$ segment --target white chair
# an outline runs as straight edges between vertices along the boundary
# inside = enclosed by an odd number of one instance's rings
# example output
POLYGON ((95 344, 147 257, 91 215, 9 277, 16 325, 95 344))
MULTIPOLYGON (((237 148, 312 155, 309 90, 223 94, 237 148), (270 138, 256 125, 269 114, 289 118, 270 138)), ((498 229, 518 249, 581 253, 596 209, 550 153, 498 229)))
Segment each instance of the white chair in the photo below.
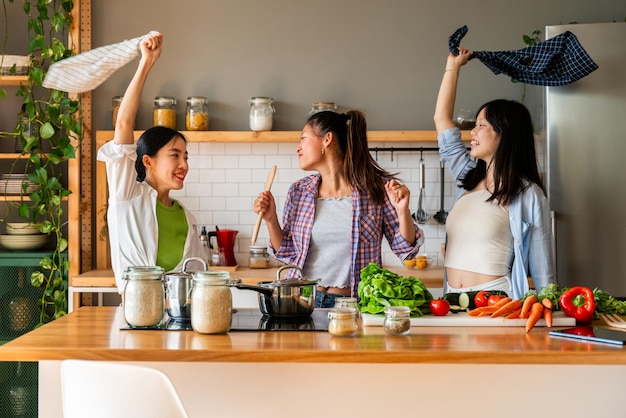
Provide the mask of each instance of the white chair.
POLYGON ((189 418, 172 383, 162 371, 148 367, 131 364, 101 361, 65 360, 61 365, 62 404, 65 418, 113 418, 135 418, 139 417, 164 418, 189 418))

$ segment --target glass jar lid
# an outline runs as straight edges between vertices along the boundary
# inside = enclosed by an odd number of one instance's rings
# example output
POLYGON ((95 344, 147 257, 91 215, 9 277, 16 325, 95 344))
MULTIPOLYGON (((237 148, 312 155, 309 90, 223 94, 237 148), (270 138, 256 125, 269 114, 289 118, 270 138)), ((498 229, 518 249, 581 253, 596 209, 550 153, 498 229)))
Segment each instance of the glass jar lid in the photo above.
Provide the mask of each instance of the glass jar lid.
POLYGON ((263 254, 267 253, 267 247, 265 246, 250 246, 249 248, 249 252, 252 254, 263 254))
POLYGON ((356 314, 356 309, 348 307, 341 307, 337 308, 331 308, 328 313, 328 319, 351 319, 355 318, 356 314))
POLYGON ((337 308, 347 307, 348 308, 356 308, 357 304, 357 299, 353 297, 342 297, 340 298, 336 298, 335 301, 334 307, 337 308))
POLYGON ((176 99, 172 97, 162 96, 156 96, 154 100, 154 104, 158 106, 172 106, 176 104, 176 99))
POLYGON ((269 97, 253 97, 250 99, 250 103, 251 105, 268 104, 272 104, 273 102, 273 98, 269 97))
POLYGON ((389 318, 398 318, 400 319, 409 318, 410 314, 410 308, 406 306, 390 306, 386 308, 385 309, 385 315, 389 318))
POLYGON ((123 279, 128 280, 138 280, 159 279, 164 275, 164 269, 158 266, 130 266, 125 269, 123 279))
POLYGON ((228 284, 231 278, 229 271, 197 271, 192 273, 192 277, 194 282, 210 285, 223 285, 228 284))
POLYGON ((208 103, 208 99, 206 97, 200 96, 190 96, 188 97, 187 98, 187 103, 191 105, 207 104, 208 103))

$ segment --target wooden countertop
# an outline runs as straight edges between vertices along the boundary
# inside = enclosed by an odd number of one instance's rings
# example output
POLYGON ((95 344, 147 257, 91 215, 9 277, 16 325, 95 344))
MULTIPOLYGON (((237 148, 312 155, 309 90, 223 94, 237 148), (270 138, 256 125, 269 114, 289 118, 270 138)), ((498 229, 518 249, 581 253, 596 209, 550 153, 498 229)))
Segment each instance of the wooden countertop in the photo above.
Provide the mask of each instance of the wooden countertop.
MULTIPOLYGON (((99 287, 116 286, 112 269, 94 270, 83 273, 70 279, 70 286, 81 287, 99 287)), ((407 276, 411 275, 420 278, 424 283, 427 288, 443 288, 443 268, 430 268, 422 270, 403 268, 405 267, 388 267, 389 270, 400 275, 407 276)), ((272 281, 276 279, 277 267, 265 269, 253 269, 245 267, 230 272, 233 278, 241 279, 243 283, 251 284, 255 284, 259 281, 272 281)), ((218 270, 220 267, 211 267, 210 270, 218 270)))
POLYGON ((324 332, 233 331, 224 335, 204 335, 189 331, 120 330, 125 325, 121 307, 83 307, 65 316, 0 346, 0 361, 29 361, 77 359, 124 361, 197 362, 241 362, 358 363, 438 363, 461 364, 517 364, 626 365, 626 348, 551 338, 546 328, 535 328, 529 335, 520 327, 413 327, 410 335, 403 337, 386 336, 380 327, 366 327, 362 336, 353 338, 338 338, 324 332))

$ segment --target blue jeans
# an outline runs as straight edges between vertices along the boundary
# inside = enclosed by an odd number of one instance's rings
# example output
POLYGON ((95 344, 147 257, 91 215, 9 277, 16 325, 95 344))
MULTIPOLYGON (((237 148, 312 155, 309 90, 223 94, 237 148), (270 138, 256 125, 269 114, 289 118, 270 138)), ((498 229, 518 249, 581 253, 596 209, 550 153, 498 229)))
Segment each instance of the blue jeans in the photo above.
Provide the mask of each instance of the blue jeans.
POLYGON ((315 302, 315 308, 333 308, 335 303, 335 299, 345 297, 343 295, 327 293, 327 292, 316 291, 315 302))

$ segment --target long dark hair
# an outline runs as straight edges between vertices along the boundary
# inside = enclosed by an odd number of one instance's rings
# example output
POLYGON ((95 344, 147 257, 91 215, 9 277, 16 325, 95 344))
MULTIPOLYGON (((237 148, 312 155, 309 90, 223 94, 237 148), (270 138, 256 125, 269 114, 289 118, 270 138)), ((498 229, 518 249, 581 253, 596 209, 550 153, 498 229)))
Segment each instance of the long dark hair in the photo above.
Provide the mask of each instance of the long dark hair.
POLYGON ((140 182, 144 181, 146 176, 146 171, 143 162, 143 156, 146 155, 153 157, 157 154, 160 149, 168 143, 176 136, 178 136, 186 142, 186 139, 183 134, 176 130, 161 126, 155 126, 144 131, 137 142, 137 150, 136 148, 137 157, 135 164, 137 175, 136 180, 140 182))
MULTIPOLYGON (((500 142, 493 158, 492 162, 494 169, 494 190, 488 201, 498 200, 501 205, 508 205, 525 189, 524 180, 537 184, 546 194, 545 189, 538 169, 532 121, 528 109, 521 103, 514 101, 499 99, 483 104, 476 114, 485 109, 486 118, 500 138, 500 142)), ((472 190, 485 178, 487 170, 485 161, 479 159, 474 169, 470 170, 462 181, 463 189, 472 190)))
POLYGON ((395 178, 395 174, 391 174, 385 170, 374 160, 369 151, 367 137, 367 128, 365 116, 361 111, 351 110, 344 114, 328 111, 324 111, 311 115, 307 122, 320 137, 331 131, 335 135, 343 161, 342 173, 352 186, 356 188, 361 192, 368 194, 376 204, 383 204, 385 197, 384 178, 395 178))

